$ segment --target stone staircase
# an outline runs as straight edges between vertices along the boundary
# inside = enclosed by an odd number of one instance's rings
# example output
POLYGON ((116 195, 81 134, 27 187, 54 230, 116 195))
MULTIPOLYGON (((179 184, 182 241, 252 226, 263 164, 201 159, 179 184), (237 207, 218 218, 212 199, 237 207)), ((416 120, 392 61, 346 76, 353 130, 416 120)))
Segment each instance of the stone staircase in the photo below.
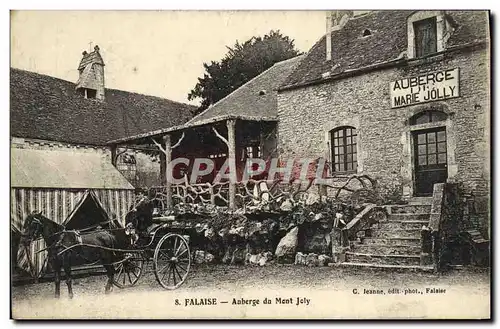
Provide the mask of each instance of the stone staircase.
POLYGON ((414 198, 406 205, 390 205, 384 206, 388 215, 386 219, 382 220, 375 224, 370 228, 358 233, 358 240, 351 242, 350 250, 345 255, 345 261, 341 263, 342 266, 376 268, 405 269, 415 270, 432 271, 433 265, 423 265, 421 262, 421 227, 429 224, 432 198, 414 198))

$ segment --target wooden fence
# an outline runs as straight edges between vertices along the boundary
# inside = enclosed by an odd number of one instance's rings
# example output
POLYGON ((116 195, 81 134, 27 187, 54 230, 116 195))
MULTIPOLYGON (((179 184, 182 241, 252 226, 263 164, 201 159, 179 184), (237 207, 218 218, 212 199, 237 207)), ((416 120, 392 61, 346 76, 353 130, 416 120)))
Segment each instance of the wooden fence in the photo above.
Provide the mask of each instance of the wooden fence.
MULTIPOLYGON (((271 181, 267 180, 251 180, 236 182, 235 187, 235 208, 243 208, 258 203, 272 203, 280 201, 285 198, 297 201, 309 193, 340 199, 346 192, 352 199, 376 195, 377 191, 377 184, 375 180, 366 175, 345 176, 336 182, 332 179, 320 182, 313 179, 301 183, 278 180, 271 181)), ((217 183, 201 183, 191 184, 186 180, 181 184, 172 184, 172 206, 180 204, 196 204, 229 207, 230 192, 229 181, 217 183)), ((160 212, 168 209, 167 186, 156 186, 151 188, 155 191, 160 212)))

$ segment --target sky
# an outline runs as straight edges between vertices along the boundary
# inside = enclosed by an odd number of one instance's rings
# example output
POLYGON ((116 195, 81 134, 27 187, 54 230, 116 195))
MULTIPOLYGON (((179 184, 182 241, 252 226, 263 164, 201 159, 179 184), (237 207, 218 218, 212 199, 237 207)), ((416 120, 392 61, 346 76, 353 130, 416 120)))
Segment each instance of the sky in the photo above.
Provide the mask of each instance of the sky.
POLYGON ((227 52, 226 46, 232 46, 237 40, 243 42, 254 36, 263 35, 274 29, 295 40, 296 48, 304 52, 308 51, 326 31, 325 11, 12 11, 11 16, 11 67, 32 71, 76 82, 78 77, 77 68, 84 50, 88 51, 98 44, 105 63, 105 87, 163 97, 180 102, 198 105, 200 100, 188 101, 187 96, 204 72, 203 63, 221 59, 227 52))

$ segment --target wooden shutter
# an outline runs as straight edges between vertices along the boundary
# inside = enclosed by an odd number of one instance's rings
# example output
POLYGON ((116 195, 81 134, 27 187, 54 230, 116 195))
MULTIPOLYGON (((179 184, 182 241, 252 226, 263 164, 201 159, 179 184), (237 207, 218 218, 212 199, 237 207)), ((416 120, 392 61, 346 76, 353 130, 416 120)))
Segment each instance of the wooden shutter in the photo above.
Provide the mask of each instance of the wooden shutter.
POLYGON ((414 23, 415 39, 416 56, 419 57, 434 53, 437 51, 437 37, 436 18, 435 17, 423 20, 414 23))

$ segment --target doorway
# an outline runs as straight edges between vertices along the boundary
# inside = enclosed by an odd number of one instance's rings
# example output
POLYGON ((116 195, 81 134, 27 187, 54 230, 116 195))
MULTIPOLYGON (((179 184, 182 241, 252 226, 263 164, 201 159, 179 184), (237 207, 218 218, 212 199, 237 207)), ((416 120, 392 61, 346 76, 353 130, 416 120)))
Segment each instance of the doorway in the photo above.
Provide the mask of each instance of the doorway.
POLYGON ((447 144, 446 127, 441 127, 425 130, 418 130, 413 132, 415 180, 415 196, 432 196, 434 184, 446 182, 448 175, 447 152, 447 144))

